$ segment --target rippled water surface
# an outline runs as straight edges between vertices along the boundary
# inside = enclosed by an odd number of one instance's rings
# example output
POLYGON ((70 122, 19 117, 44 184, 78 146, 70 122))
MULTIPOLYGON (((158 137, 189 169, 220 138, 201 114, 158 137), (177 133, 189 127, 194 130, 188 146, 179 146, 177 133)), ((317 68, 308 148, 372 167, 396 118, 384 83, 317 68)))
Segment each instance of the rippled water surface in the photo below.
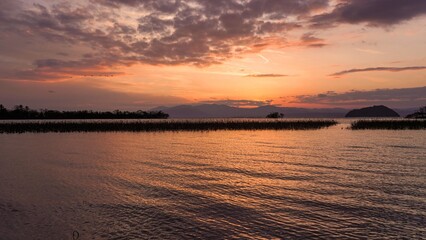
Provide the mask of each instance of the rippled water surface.
POLYGON ((81 239, 212 239, 236 238, 249 239, 426 239, 426 131, 353 131, 345 129, 340 125, 329 129, 309 131, 237 131, 138 133, 84 133, 0 135, 0 239, 72 239, 73 231, 78 231, 81 239))

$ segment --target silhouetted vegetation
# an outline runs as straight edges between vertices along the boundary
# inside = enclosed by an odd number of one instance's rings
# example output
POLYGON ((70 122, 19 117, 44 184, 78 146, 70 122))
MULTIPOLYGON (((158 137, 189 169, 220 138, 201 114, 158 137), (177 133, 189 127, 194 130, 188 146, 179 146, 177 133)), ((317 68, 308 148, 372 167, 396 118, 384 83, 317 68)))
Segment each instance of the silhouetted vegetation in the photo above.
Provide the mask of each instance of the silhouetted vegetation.
POLYGON ((426 106, 425 106, 423 107, 422 107, 416 112, 412 114, 406 116, 406 118, 421 119, 426 119, 426 106))
POLYGON ((43 109, 38 111, 31 109, 27 106, 18 105, 13 108, 15 109, 8 110, 2 105, 0 105, 0 119, 17 119, 15 120, 24 119, 167 119, 169 115, 161 111, 155 112, 135 111, 137 112, 122 111, 116 110, 112 112, 86 111, 88 110, 78 111, 60 111, 43 109))
POLYGON ((268 118, 276 118, 274 119, 279 118, 283 118, 284 116, 284 114, 282 113, 276 112, 274 112, 269 114, 265 117, 268 118))
POLYGON ((85 122, 83 121, 78 122, 66 121, 54 122, 50 121, 26 122, 8 122, 0 123, 0 133, 18 133, 33 132, 37 133, 58 132, 119 132, 123 131, 130 132, 143 132, 166 131, 194 131, 229 130, 302 130, 319 129, 335 125, 338 122, 331 120, 327 120, 287 121, 273 121, 251 120, 212 120, 186 121, 156 120, 148 121, 104 121, 100 122, 90 121, 85 122))
POLYGON ((352 123, 350 128, 353 130, 370 130, 368 129, 375 130, 415 130, 426 129, 426 120, 360 120, 352 123))

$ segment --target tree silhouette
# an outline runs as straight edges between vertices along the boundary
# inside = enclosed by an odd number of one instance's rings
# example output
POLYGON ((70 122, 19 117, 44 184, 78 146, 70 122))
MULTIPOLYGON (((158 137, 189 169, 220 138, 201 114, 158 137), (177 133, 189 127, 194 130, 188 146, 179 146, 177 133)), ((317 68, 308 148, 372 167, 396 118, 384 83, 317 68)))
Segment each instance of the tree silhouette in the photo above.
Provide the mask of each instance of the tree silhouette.
POLYGON ((412 114, 407 115, 406 118, 424 119, 426 119, 426 106, 422 106, 424 107, 418 108, 420 109, 416 112, 412 114))
POLYGON ((269 114, 265 117, 268 118, 283 118, 284 116, 284 114, 282 113, 276 112, 274 112, 269 114))
POLYGON ((101 112, 84 110, 80 111, 62 111, 43 109, 39 111, 33 110, 26 106, 21 105, 17 105, 11 110, 6 109, 3 105, 0 105, 0 119, 166 119, 170 116, 168 114, 161 111, 155 111, 147 112, 139 110, 135 112, 124 111, 116 110, 112 112, 101 112))

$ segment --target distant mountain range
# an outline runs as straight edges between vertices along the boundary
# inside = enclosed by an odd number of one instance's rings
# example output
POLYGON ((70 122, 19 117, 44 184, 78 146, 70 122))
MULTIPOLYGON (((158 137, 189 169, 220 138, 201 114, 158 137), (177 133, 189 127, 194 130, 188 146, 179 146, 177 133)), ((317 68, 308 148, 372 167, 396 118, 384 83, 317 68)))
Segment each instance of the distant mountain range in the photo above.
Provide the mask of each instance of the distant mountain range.
MULTIPOLYGON (((160 111, 160 110, 169 114, 171 118, 265 118, 269 113, 276 112, 283 113, 285 118, 343 118, 352 109, 336 108, 321 108, 316 109, 304 108, 280 107, 271 105, 256 107, 258 108, 240 108, 216 104, 203 104, 199 105, 181 105, 170 107, 161 106, 150 110, 155 111, 160 111)), ((413 108, 411 109, 395 109, 402 116, 412 113, 417 109, 413 108)))

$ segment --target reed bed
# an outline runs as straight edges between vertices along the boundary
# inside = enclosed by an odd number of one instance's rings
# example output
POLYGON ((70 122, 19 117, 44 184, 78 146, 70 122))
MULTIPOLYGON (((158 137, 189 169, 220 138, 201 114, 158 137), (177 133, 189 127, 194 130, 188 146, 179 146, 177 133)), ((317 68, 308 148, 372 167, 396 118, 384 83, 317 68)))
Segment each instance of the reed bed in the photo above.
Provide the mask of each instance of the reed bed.
POLYGON ((350 127, 350 129, 355 130, 417 130, 426 129, 426 120, 360 120, 353 122, 350 127))
POLYGON ((209 120, 179 121, 165 120, 163 121, 120 121, 108 122, 104 121, 92 122, 87 121, 73 122, 57 121, 59 122, 10 122, 0 123, 0 133, 39 133, 58 132, 62 133, 71 132, 146 132, 169 131, 205 131, 228 130, 311 130, 329 127, 337 124, 337 122, 332 120, 317 120, 295 121, 288 121, 276 120, 272 121, 258 120, 209 120))

